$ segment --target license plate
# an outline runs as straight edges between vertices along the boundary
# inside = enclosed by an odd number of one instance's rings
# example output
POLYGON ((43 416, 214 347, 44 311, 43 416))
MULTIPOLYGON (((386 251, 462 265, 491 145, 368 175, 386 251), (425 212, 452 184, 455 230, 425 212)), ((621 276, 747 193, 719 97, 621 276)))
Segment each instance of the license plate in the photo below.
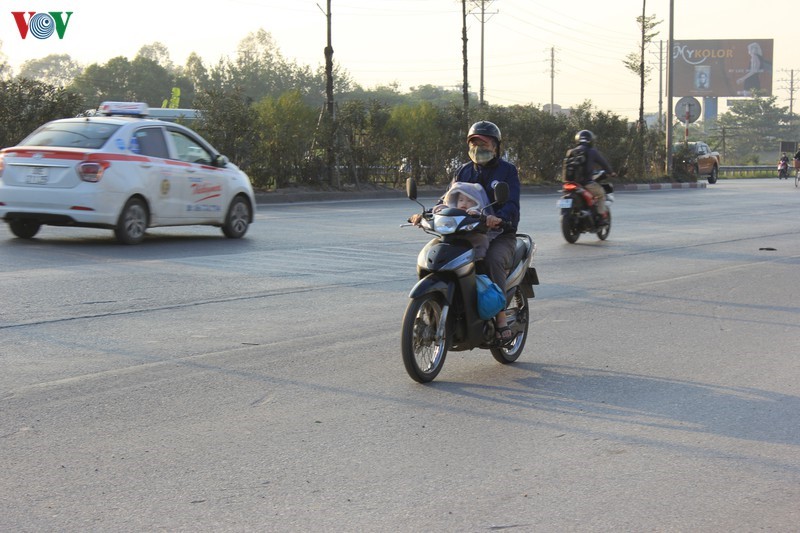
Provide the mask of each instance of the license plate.
POLYGON ((26 183, 31 184, 44 184, 48 183, 48 169, 45 167, 32 167, 28 172, 25 178, 26 183))
POLYGON ((557 202, 557 206, 560 208, 571 208, 573 200, 571 198, 568 198, 564 199, 559 199, 557 202))

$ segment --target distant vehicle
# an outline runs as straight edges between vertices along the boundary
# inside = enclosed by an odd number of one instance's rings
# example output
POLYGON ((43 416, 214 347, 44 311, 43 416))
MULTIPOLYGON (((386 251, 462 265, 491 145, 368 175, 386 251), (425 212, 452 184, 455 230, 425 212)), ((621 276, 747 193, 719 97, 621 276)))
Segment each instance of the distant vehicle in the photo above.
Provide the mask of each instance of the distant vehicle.
POLYGON ((15 236, 25 239, 32 239, 44 225, 108 228, 113 229, 119 243, 136 244, 143 240, 147 228, 156 226, 209 225, 220 227, 227 238, 240 238, 245 234, 254 217, 255 198, 249 177, 190 128, 177 124, 148 118, 150 111, 145 103, 105 102, 94 116, 56 120, 39 127, 18 145, 0 150, 0 215, 15 236))
POLYGON ((706 176, 709 184, 713 184, 717 182, 720 163, 720 156, 718 152, 712 151, 705 142, 697 141, 692 142, 675 144, 673 150, 675 157, 674 166, 680 165, 683 171, 690 175, 695 176, 697 179, 706 176))
POLYGON ((777 162, 778 179, 788 179, 789 174, 789 170, 788 159, 782 159, 777 162))
POLYGON ((147 115, 152 118, 172 122, 180 122, 189 125, 201 116, 201 111, 194 109, 168 108, 150 108, 147 115))

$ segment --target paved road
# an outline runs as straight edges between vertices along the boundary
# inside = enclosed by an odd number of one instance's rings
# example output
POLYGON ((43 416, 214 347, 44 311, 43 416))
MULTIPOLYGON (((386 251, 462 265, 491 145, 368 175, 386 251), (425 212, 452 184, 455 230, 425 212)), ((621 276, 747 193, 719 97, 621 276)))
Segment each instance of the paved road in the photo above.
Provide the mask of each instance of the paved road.
POLYGON ((398 226, 415 208, 407 199, 264 206, 246 239, 230 242, 214 228, 158 229, 139 247, 116 246, 109 231, 45 227, 33 242, 16 241, 0 228, 0 465, 0 531, 632 531, 792 531, 800 521, 800 368, 797 358, 799 329, 800 191, 783 181, 722 181, 704 190, 620 193, 613 207, 615 224, 606 243, 585 234, 575 246, 560 238, 554 194, 524 197, 522 229, 537 237, 540 278, 531 337, 518 364, 501 367, 486 352, 451 353, 436 383, 422 387, 405 376, 398 349, 400 321, 414 277, 414 259, 425 238, 417 229, 398 226))

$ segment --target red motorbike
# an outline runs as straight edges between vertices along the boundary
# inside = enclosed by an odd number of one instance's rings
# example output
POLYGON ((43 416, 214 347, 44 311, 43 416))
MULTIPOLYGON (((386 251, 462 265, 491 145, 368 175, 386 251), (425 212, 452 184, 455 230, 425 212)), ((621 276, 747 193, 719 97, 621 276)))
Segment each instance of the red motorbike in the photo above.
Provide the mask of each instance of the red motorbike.
POLYGON ((561 214, 561 226, 563 236, 568 243, 574 244, 578 239, 581 233, 595 233, 600 240, 606 240, 609 234, 611 225, 611 210, 609 206, 614 200, 613 194, 614 189, 612 184, 600 181, 605 179, 609 176, 604 170, 594 174, 594 181, 600 183, 606 194, 606 205, 607 213, 606 224, 599 224, 599 216, 596 209, 596 200, 592 194, 578 183, 569 181, 564 183, 561 192, 565 194, 556 202, 561 214))

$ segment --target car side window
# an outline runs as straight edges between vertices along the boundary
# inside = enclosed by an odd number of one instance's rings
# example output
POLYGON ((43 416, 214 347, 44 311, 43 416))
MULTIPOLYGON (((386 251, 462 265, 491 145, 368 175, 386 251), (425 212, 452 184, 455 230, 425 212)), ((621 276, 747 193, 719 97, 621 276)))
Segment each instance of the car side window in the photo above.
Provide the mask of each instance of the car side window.
POLYGON ((135 152, 152 157, 165 158, 169 158, 166 142, 161 128, 153 127, 145 127, 135 131, 133 135, 133 140, 131 149, 135 152))
POLYGON ((169 131, 177 152, 177 157, 179 160, 198 164, 211 165, 213 159, 211 154, 203 147, 191 138, 178 131, 169 131))

